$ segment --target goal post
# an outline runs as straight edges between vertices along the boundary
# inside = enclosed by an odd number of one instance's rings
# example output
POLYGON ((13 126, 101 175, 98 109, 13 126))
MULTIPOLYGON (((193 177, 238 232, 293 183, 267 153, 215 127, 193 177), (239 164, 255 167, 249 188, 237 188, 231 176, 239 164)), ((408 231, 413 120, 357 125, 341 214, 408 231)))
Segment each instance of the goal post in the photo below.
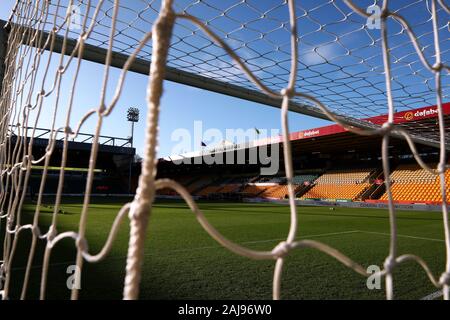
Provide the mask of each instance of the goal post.
POLYGON ((6 59, 8 47, 7 42, 8 44, 8 37, 9 33, 6 27, 6 21, 4 21, 0 19, 0 96, 2 96, 2 88, 3 88, 2 84, 5 77, 6 67, 6 59))

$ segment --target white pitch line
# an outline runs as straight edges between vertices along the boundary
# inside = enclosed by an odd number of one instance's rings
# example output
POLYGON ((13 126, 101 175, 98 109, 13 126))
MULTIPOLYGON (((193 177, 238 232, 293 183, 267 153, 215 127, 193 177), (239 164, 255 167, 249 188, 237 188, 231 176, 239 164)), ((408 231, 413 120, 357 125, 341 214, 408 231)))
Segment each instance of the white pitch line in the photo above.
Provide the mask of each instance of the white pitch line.
MULTIPOLYGON (((415 239, 422 240, 438 242, 445 242, 445 240, 432 238, 423 237, 419 237, 406 235, 402 235, 398 234, 397 236, 399 237, 415 239)), ((434 300, 444 295, 442 290, 438 290, 438 291, 432 293, 420 299, 421 300, 434 300)), ((375 232, 367 231, 362 231, 360 230, 361 233, 374 234, 389 236, 391 235, 388 233, 375 232)))
MULTIPOLYGON (((431 241, 440 242, 446 242, 444 241, 446 240, 433 238, 421 237, 407 235, 397 234, 397 237, 409 238, 414 239, 431 241)), ((363 233, 390 236, 390 233, 386 233, 367 231, 359 230, 359 232, 363 233)))
POLYGON ((423 300, 433 300, 442 296, 443 296, 443 291, 441 290, 439 290, 426 296, 420 299, 423 300))
MULTIPOLYGON (((349 230, 351 231, 347 231, 328 233, 319 234, 307 235, 301 237, 304 238, 308 238, 323 237, 327 236, 338 235, 356 233, 361 232, 358 230, 349 230)), ((242 242, 242 244, 246 244, 261 243, 266 242, 281 241, 287 239, 285 238, 280 238, 276 239, 260 240, 242 242)), ((296 241, 300 241, 303 239, 300 239, 296 241)))
MULTIPOLYGON (((168 253, 185 252, 202 250, 223 248, 222 246, 216 245, 214 246, 208 246, 200 247, 185 249, 179 249, 167 250, 162 253, 168 253)), ((306 235, 301 238, 313 238, 330 236, 348 234, 362 232, 358 230, 351 230, 347 231, 328 233, 318 234, 306 235)), ((286 238, 275 238, 277 239, 254 240, 250 241, 238 242, 241 244, 252 244, 263 243, 286 240, 286 238)), ((74 261, 66 261, 64 262, 60 262, 50 263, 49 266, 55 266, 72 264, 74 261)), ((126 259, 126 255, 121 257, 117 257, 109 258, 109 260, 115 260, 126 259)), ((24 265, 23 267, 19 267, 11 268, 11 270, 22 270, 26 268, 24 265)), ((149 252, 151 253, 144 254, 144 256, 150 256, 161 253, 149 252)), ((32 267, 32 269, 41 268, 43 265, 37 265, 32 267)))

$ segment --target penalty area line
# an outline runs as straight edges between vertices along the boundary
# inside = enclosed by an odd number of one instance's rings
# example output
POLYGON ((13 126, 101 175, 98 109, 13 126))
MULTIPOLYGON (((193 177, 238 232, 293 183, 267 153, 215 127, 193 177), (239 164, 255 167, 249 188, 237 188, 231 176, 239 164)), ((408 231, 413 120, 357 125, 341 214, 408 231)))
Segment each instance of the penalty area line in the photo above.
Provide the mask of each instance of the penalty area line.
POLYGON ((439 290, 426 296, 420 299, 423 300, 435 300, 435 299, 443 296, 443 291, 441 290, 439 290))
MULTIPOLYGON (((441 239, 432 238, 413 236, 407 235, 397 234, 397 237, 408 238, 413 239, 430 241, 439 242, 445 242, 445 240, 441 239)), ((382 235, 386 236, 390 236, 390 233, 386 233, 378 232, 367 231, 359 230, 359 232, 369 234, 382 235)))

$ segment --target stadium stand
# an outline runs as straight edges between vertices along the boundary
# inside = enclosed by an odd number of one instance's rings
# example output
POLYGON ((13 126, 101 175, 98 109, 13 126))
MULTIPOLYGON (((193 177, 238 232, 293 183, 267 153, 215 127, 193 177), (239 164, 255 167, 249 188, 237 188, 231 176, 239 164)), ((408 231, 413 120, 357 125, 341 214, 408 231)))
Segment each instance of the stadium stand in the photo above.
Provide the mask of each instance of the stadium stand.
POLYGON ((214 181, 214 178, 210 176, 200 176, 192 182, 186 186, 188 191, 192 194, 196 194, 209 185, 214 181))
MULTIPOLYGON (((268 178, 270 177, 260 177, 255 184, 249 185, 242 190, 242 194, 244 194, 255 197, 278 199, 283 199, 287 197, 288 193, 288 188, 284 178, 276 177, 268 178)), ((294 190, 296 194, 301 190, 313 183, 313 182, 318 176, 318 174, 300 174, 293 177, 294 186, 294 190)), ((309 189, 309 187, 305 189, 309 189)))
POLYGON ((360 183, 358 184, 320 184, 313 187, 313 188, 303 195, 302 199, 337 199, 356 200, 363 191, 371 185, 368 183, 360 183))
MULTIPOLYGON (((113 171, 102 171, 95 173, 93 182, 92 191, 93 194, 107 194, 126 193, 126 185, 123 184, 119 175, 113 171)), ((87 178, 87 173, 81 169, 73 168, 64 172, 64 182, 62 192, 64 194, 83 194, 85 190, 87 178)), ((51 168, 47 174, 43 194, 48 195, 55 194, 57 191, 60 178, 60 172, 59 168, 51 168)), ((42 168, 34 168, 31 173, 30 180, 27 191, 31 197, 38 193, 40 188, 42 175, 42 168)))
MULTIPOLYGON (((421 182, 426 183, 431 183, 435 181, 436 176, 433 174, 423 169, 415 164, 408 164, 404 165, 400 165, 392 172, 391 177, 392 182, 399 183, 421 182)), ((437 164, 430 164, 430 166, 435 167, 437 164)))
MULTIPOLYGON (((175 179, 177 182, 186 187, 190 184, 197 180, 197 178, 196 177, 188 176, 180 176, 175 179)), ((168 188, 164 188, 157 191, 158 196, 159 195, 168 196, 177 196, 178 194, 173 190, 168 188)))
MULTIPOLYGON (((381 137, 359 137, 337 125, 331 125, 309 130, 304 130, 291 134, 291 143, 295 173, 292 181, 297 199, 306 200, 337 200, 374 202, 387 200, 384 173, 379 161, 381 156, 379 147, 381 143, 381 137)), ((287 183, 283 170, 283 157, 281 152, 279 160, 279 170, 276 176, 262 175, 263 165, 249 162, 244 164, 206 165, 193 166, 189 165, 175 165, 171 157, 161 158, 158 164, 159 177, 165 177, 176 179, 178 175, 188 175, 196 180, 187 186, 189 192, 194 194, 199 193, 207 197, 215 194, 217 199, 227 199, 218 195, 237 196, 233 199, 258 198, 285 199, 287 195, 287 183)), ((408 164, 413 161, 410 146, 401 139, 393 138, 389 144, 391 168, 396 170, 391 171, 394 200, 401 201, 440 202, 439 180, 436 176, 428 173, 417 166, 408 164)), ((436 106, 429 106, 407 111, 396 112, 395 118, 399 125, 409 128, 413 126, 421 130, 429 123, 433 124, 433 133, 437 117, 436 106)), ((434 168, 439 160, 437 145, 417 144, 416 147, 424 162, 434 168)), ((446 127, 450 122, 450 103, 446 102, 443 109, 446 119, 446 127)), ((387 120, 387 115, 380 115, 372 118, 377 124, 387 120)), ((237 151, 226 151, 227 155, 237 156, 237 151)))
POLYGON ((242 186, 239 184, 228 184, 226 185, 225 185, 220 189, 217 191, 215 192, 220 193, 230 193, 235 191, 242 186))
MULTIPOLYGON (((439 177, 423 169, 415 164, 399 165, 391 174, 391 180, 392 186, 391 190, 394 201, 417 202, 441 202, 442 200, 439 177)), ((387 193, 384 193, 380 199, 381 200, 388 200, 387 193)), ((445 175, 448 182, 450 177, 450 172, 448 169, 445 175)), ((447 189, 447 202, 450 198, 447 189)), ((435 164, 430 165, 435 167, 435 164)))
POLYGON ((258 179, 258 176, 250 175, 252 176, 241 176, 233 177, 229 183, 232 184, 245 185, 249 183, 253 182, 258 179))
POLYGON ((252 197, 254 197, 258 196, 268 189, 268 186, 250 185, 248 185, 242 190, 242 194, 252 197))
POLYGON ((176 196, 178 195, 174 190, 167 188, 163 188, 165 189, 161 189, 157 191, 158 196, 159 195, 168 196, 176 196))
MULTIPOLYGON (((293 179, 294 185, 294 191, 299 199, 340 199, 355 200, 370 186, 368 178, 374 170, 372 169, 354 169, 352 170, 331 170, 320 176, 318 172, 310 173, 304 173, 295 175, 293 179)), ((228 194, 238 194, 244 197, 254 197, 276 199, 283 199, 287 197, 288 193, 288 187, 283 178, 279 177, 269 177, 265 176, 261 177, 225 177, 202 176, 192 179, 179 178, 192 193, 195 189, 195 195, 203 197, 209 197, 213 195, 228 194), (186 182, 190 179, 192 183, 186 182)), ((173 191, 164 189, 158 192, 161 195, 177 195, 173 191)))
POLYGON ((192 189, 197 188, 195 195, 204 197, 208 197, 214 195, 223 195, 232 193, 237 194, 241 190, 245 188, 248 184, 258 179, 258 177, 256 176, 232 177, 223 176, 215 179, 212 177, 208 177, 208 179, 201 179, 194 181, 196 182, 191 185, 187 187, 192 189), (204 185, 198 189, 197 187, 198 185, 204 185))
POLYGON ((287 185, 274 185, 276 186, 272 186, 266 187, 266 188, 260 195, 260 197, 267 198, 271 198, 280 199, 284 198, 287 192, 287 185))
POLYGON ((368 178, 370 174, 375 169, 345 169, 341 170, 332 170, 319 177, 316 181, 317 184, 344 184, 361 183, 368 178))
POLYGON ((325 173, 316 179, 314 186, 303 195, 300 199, 328 199, 357 200, 358 198, 370 185, 367 180, 374 171, 374 169, 354 169, 352 170, 347 169, 343 170, 332 170, 325 173))
POLYGON ((315 181, 318 177, 320 175, 316 174, 302 174, 298 175, 295 175, 293 178, 293 183, 297 185, 303 185, 306 183, 311 183, 315 181))
MULTIPOLYGON (((261 195, 263 197, 277 199, 283 199, 287 197, 288 193, 288 186, 286 185, 278 185, 280 186, 271 187, 265 190, 261 195)), ((297 190, 302 186, 296 185, 294 185, 294 191, 296 194, 297 190)))
POLYGON ((283 177, 269 177, 263 176, 259 178, 257 182, 260 183, 273 183, 280 184, 284 182, 285 182, 286 179, 283 177))
POLYGON ((215 193, 219 190, 222 189, 222 186, 217 185, 213 185, 211 186, 207 186, 204 188, 200 190, 196 193, 196 195, 201 196, 206 196, 210 194, 215 193))
MULTIPOLYGON (((377 200, 386 201, 387 197, 384 186, 382 168, 371 168, 337 169, 332 168, 320 174, 318 170, 306 170, 293 176, 294 189, 297 199, 306 200, 318 199, 325 200, 341 200, 352 201, 377 200)), ((248 198, 287 199, 288 189, 285 179, 281 177, 274 177, 250 175, 244 176, 226 175, 206 175, 199 173, 193 175, 177 177, 177 181, 186 187, 193 194, 207 198, 227 199, 228 196, 237 195, 242 198, 248 198)), ((424 202, 437 203, 441 202, 440 185, 439 178, 414 164, 400 164, 391 174, 393 201, 402 202, 424 202)), ((113 192, 112 190, 104 189, 103 184, 116 186, 121 184, 113 182, 113 177, 105 174, 99 174, 97 179, 99 187, 93 192, 113 192)), ((75 193, 84 186, 85 178, 84 174, 71 173, 73 183, 64 190, 75 193)), ((56 190, 57 181, 49 174, 48 189, 56 190)), ((178 196, 173 190, 165 189, 158 191, 158 195, 178 196)), ((450 182, 450 171, 446 171, 446 179, 450 182)), ((434 163, 429 163, 430 167, 435 167, 434 163)))
MULTIPOLYGON (((296 174, 293 179, 295 193, 297 198, 303 200, 316 199, 358 201, 378 199, 376 200, 387 201, 383 180, 378 177, 382 176, 382 168, 342 169, 332 169, 321 174, 313 170, 296 174), (372 196, 378 192, 378 196, 372 196)), ((286 199, 288 194, 288 188, 285 180, 281 177, 273 177, 249 175, 244 177, 205 175, 201 174, 196 176, 178 176, 177 181, 183 185, 192 193, 198 196, 208 198, 212 196, 222 199, 224 195, 238 195, 242 197, 252 197, 274 199, 286 199)), ((441 199, 439 178, 414 164, 400 164, 391 174, 393 200, 401 202, 430 202, 437 203, 442 201, 441 199)), ((119 186, 118 182, 113 182, 114 178, 103 173, 98 175, 95 185, 99 185, 94 192, 112 193, 121 191, 103 187, 105 186, 119 186)), ((84 187, 85 175, 73 172, 71 176, 71 185, 65 188, 67 193, 76 193, 84 187)), ((57 182, 49 173, 48 189, 56 190, 57 182)), ((178 194, 169 189, 158 190, 158 195, 175 196, 178 194)), ((446 171, 446 179, 450 180, 450 171, 446 171)), ((432 168, 436 164, 429 164, 432 168)))

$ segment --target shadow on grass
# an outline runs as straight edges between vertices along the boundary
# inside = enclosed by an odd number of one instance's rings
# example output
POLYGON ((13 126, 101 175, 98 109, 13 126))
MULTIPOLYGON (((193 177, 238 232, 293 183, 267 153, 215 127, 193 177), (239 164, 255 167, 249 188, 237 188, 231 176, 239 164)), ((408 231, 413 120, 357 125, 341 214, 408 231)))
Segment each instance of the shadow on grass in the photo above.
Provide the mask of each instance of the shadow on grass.
MULTIPOLYGON (((81 289, 78 298, 82 300, 111 299, 122 299, 128 240, 128 225, 126 221, 120 232, 122 236, 117 239, 110 254, 102 261, 98 263, 88 263, 84 260, 81 281, 81 289)), ((46 295, 46 299, 54 300, 69 299, 71 292, 68 288, 67 283, 73 272, 68 271, 68 266, 75 265, 76 251, 74 240, 70 239, 63 239, 55 245, 52 251, 48 272, 46 295)), ((10 284, 9 299, 14 300, 20 299, 29 251, 31 246, 32 238, 30 230, 24 230, 19 235, 17 248, 12 262, 10 284)), ((35 300, 39 298, 42 274, 42 267, 46 240, 38 240, 31 270, 26 299, 35 300)), ((145 292, 149 294, 143 297, 155 299, 163 297, 170 298, 170 292, 159 283, 152 281, 145 283, 145 292)), ((91 246, 90 253, 97 253, 103 245, 108 233, 98 238, 89 233, 87 237, 91 246)), ((31 222, 34 211, 25 209, 22 213, 23 224, 31 222)), ((39 224, 44 233, 50 226, 50 218, 45 216, 39 224)), ((165 272, 161 267, 151 268, 147 266, 155 275, 165 272)), ((71 229, 60 222, 58 226, 58 233, 71 229)), ((171 284, 171 279, 165 278, 166 284, 170 288, 176 287, 176 283, 171 284)), ((4 222, 0 230, 0 237, 4 240, 4 222)), ((69 215, 80 215, 76 211, 69 215)), ((110 226, 104 229, 109 232, 110 226)), ((3 242, 0 248, 3 251, 3 242)))

